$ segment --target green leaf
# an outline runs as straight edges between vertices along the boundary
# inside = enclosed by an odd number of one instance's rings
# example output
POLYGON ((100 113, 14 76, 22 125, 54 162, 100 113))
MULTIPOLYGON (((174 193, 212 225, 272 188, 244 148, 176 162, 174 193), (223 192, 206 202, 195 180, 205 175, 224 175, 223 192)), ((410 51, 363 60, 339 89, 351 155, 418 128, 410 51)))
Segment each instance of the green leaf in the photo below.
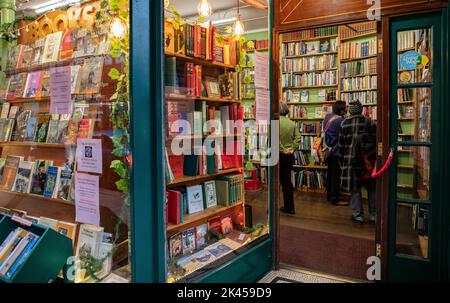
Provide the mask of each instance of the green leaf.
POLYGON ((115 68, 111 68, 109 72, 108 71, 108 76, 113 80, 118 80, 120 76, 120 72, 115 68))
POLYGON ((126 181, 123 179, 120 180, 116 182, 115 182, 117 189, 125 193, 128 193, 129 191, 128 185, 126 181))

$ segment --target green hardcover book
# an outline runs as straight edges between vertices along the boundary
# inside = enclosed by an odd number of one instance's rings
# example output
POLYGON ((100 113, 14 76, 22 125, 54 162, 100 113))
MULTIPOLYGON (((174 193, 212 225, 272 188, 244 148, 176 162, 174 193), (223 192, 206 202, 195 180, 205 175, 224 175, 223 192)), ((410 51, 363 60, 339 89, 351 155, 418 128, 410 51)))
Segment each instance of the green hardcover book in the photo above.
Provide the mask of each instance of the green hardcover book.
POLYGON ((229 192, 229 182, 225 180, 215 180, 216 184, 217 204, 220 205, 224 206, 228 206, 230 205, 229 192))

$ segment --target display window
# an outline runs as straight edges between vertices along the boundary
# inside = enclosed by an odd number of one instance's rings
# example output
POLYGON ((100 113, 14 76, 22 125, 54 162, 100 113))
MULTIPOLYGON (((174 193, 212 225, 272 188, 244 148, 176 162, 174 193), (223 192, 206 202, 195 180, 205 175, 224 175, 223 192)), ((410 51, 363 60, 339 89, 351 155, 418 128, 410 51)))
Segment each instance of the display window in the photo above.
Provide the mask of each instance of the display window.
POLYGON ((256 7, 239 1, 218 1, 214 0, 188 1, 171 0, 165 2, 164 37, 165 67, 164 71, 165 91, 164 108, 166 187, 166 244, 167 282, 192 281, 245 252, 253 245, 269 237, 269 156, 270 144, 269 39, 267 6, 256 7))
POLYGON ((1 47, 2 51, 0 139, 0 245, 0 281, 5 282, 53 282, 57 276, 68 282, 130 282, 132 277, 130 266, 130 180, 131 158, 129 112, 129 4, 128 0, 108 1, 32 1, 18 0, 13 7, 2 7, 1 47))

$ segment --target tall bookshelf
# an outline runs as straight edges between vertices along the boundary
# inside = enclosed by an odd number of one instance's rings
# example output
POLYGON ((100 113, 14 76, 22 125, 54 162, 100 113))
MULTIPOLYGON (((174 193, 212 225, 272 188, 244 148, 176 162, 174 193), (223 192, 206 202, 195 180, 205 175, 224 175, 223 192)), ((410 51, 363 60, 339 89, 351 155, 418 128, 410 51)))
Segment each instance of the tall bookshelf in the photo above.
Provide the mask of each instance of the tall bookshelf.
POLYGON ((292 179, 295 184, 301 183, 296 189, 304 191, 324 192, 326 176, 326 167, 320 157, 312 156, 311 148, 315 141, 321 134, 321 128, 324 117, 331 112, 333 103, 338 99, 348 102, 354 99, 359 99, 363 105, 363 113, 376 121, 377 72, 376 68, 377 56, 376 22, 364 22, 352 24, 311 29, 281 34, 280 45, 280 93, 281 99, 289 105, 291 120, 295 121, 301 135, 301 143, 295 154, 296 158, 292 179))

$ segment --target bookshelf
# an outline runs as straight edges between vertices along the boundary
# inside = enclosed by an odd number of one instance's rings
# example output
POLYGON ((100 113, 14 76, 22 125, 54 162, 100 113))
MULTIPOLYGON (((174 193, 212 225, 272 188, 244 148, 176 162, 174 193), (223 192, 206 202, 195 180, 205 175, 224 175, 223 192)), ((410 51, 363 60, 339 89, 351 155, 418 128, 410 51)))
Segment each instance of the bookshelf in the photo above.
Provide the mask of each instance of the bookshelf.
MULTIPOLYGON (((377 34, 375 22, 362 22, 353 24, 310 29, 280 34, 280 78, 279 83, 281 99, 290 106, 291 120, 295 121, 300 130, 301 141, 296 159, 295 172, 297 179, 299 174, 316 175, 315 180, 325 179, 326 166, 322 165, 321 159, 313 158, 311 151, 315 138, 320 136, 321 124, 326 114, 330 112, 332 104, 338 99, 348 102, 353 99, 358 98, 363 105, 363 113, 376 121, 377 69, 377 34), (331 44, 329 48, 323 44, 327 42, 331 44)), ((298 185, 304 191, 322 192, 323 188, 310 187, 303 184, 298 185)), ((319 186, 324 186, 323 182, 316 182, 319 186)))

